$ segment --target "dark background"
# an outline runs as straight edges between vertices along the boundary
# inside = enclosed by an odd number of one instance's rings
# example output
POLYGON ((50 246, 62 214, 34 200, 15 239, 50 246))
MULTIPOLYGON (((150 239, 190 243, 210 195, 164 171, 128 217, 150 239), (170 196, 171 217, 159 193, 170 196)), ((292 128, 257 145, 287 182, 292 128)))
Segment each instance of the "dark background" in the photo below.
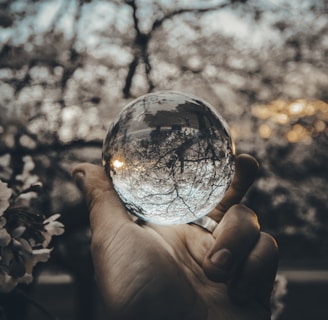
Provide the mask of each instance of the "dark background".
MULTIPOLYGON (((244 201, 259 215, 263 229, 275 236, 280 246, 281 258, 279 274, 285 281, 284 310, 277 319, 327 319, 328 275, 327 145, 328 95, 328 9, 325 0, 279 1, 133 1, 33 1, 0 1, 0 178, 12 186, 40 180, 44 185, 44 193, 29 203, 48 215, 59 211, 66 228, 65 234, 54 241, 54 251, 50 261, 36 270, 36 283, 21 290, 61 319, 95 319, 94 313, 101 319, 103 309, 94 283, 89 251, 88 215, 79 192, 71 179, 70 171, 74 164, 84 161, 100 164, 102 140, 113 117, 132 99, 148 92, 169 89, 179 90, 199 96, 214 105, 229 122, 238 153, 246 152, 256 156, 261 166, 257 180, 244 201)), ((27 305, 25 319, 45 319, 30 301, 27 305)), ((9 306, 27 300, 18 294, 0 297, 9 306)))

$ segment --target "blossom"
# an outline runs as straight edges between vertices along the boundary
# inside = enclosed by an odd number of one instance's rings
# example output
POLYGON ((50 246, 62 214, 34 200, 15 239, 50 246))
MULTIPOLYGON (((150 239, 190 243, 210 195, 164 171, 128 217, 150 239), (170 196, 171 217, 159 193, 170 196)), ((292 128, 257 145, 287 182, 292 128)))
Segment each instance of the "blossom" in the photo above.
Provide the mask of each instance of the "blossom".
POLYGON ((27 273, 26 272, 23 276, 19 278, 15 278, 11 276, 7 273, 3 271, 0 270, 0 292, 3 293, 7 293, 11 291, 16 287, 18 283, 23 283, 28 284, 32 282, 33 281, 33 277, 31 274, 27 273))
POLYGON ((57 213, 44 220, 43 225, 44 223, 44 228, 46 232, 43 232, 43 235, 45 239, 43 243, 43 246, 47 246, 50 242, 52 238, 52 236, 56 236, 60 235, 64 233, 64 225, 60 222, 56 220, 60 217, 60 214, 57 213))
POLYGON ((12 190, 8 188, 6 183, 5 183, 0 180, 0 216, 2 216, 5 211, 9 206, 9 200, 12 194, 12 190))
POLYGON ((9 200, 12 194, 12 190, 8 188, 6 183, 5 183, 0 180, 0 246, 7 246, 11 240, 11 236, 10 235, 5 228, 4 228, 6 224, 6 220, 3 216, 3 214, 9 206, 9 200))
MULTIPOLYGON (((38 192, 42 189, 42 184, 33 182, 30 186, 13 195, 13 190, 8 188, 7 184, 0 180, 0 292, 8 292, 14 289, 20 283, 30 283, 33 279, 32 271, 35 265, 40 262, 47 262, 53 249, 48 247, 53 236, 61 235, 64 231, 64 225, 57 220, 61 214, 55 214, 47 218, 43 215, 32 211, 29 206, 21 206, 20 196, 38 192)), ((26 176, 30 167, 26 166, 26 176)), ((31 199, 31 197, 24 197, 25 200, 31 199)))
POLYGON ((5 228, 0 228, 0 247, 2 247, 6 246, 10 243, 11 239, 11 236, 10 235, 5 228))
POLYGON ((43 222, 45 229, 51 236, 55 235, 59 235, 63 234, 64 230, 64 225, 60 222, 56 220, 61 216, 58 213, 53 215, 48 218, 43 222))
POLYGON ((7 293, 11 291, 15 288, 18 283, 18 280, 13 278, 9 274, 5 272, 0 270, 0 292, 5 293, 7 293))

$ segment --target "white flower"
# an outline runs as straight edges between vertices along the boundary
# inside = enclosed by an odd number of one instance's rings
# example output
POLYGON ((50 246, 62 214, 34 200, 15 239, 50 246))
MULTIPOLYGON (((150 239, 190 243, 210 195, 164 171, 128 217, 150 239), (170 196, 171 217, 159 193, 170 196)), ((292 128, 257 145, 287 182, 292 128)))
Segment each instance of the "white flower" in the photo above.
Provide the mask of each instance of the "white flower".
POLYGON ((46 248, 42 249, 36 249, 32 251, 33 258, 33 265, 35 265, 39 262, 47 262, 50 257, 50 254, 53 249, 52 248, 48 249, 49 248, 46 248))
POLYGON ((18 279, 18 282, 21 283, 29 284, 33 281, 33 277, 32 274, 28 273, 24 273, 26 274, 22 277, 18 279))
POLYGON ((4 216, 0 216, 0 228, 1 228, 5 227, 6 223, 7 222, 5 217, 4 216))
POLYGON ((7 187, 7 183, 5 183, 0 180, 0 216, 2 216, 5 211, 9 206, 9 200, 12 194, 12 190, 11 189, 7 187))
POLYGON ((57 221, 56 220, 61 216, 58 213, 51 216, 47 219, 44 222, 44 226, 46 230, 51 236, 56 235, 60 235, 64 233, 64 226, 61 222, 57 221))
MULTIPOLYGON (((8 209, 11 204, 11 199, 13 192, 6 184, 0 180, 0 292, 9 292, 15 288, 19 283, 31 283, 33 279, 32 272, 35 265, 39 262, 47 262, 53 249, 49 249, 48 246, 53 236, 61 235, 64 231, 64 225, 56 219, 60 218, 60 214, 55 214, 44 220, 42 226, 39 223, 33 224, 36 217, 27 210, 18 210, 13 209, 12 214, 4 216, 4 212, 8 209), (40 237, 34 236, 34 233, 42 234, 45 240, 40 243, 40 237), (14 228, 9 226, 16 226, 14 228)), ((25 195, 36 194, 41 188, 43 184, 34 182, 36 176, 32 176, 29 180, 29 173, 34 168, 34 162, 29 158, 24 159, 25 164, 23 174, 19 178, 25 184, 30 182, 30 186, 19 193, 14 200, 16 205, 18 200, 21 202, 27 199, 31 199, 31 197, 24 197, 25 195)))
POLYGON ((61 216, 58 213, 53 215, 48 218, 43 222, 46 232, 43 232, 43 235, 45 239, 43 246, 45 247, 49 244, 51 240, 53 235, 57 236, 60 235, 64 233, 64 226, 61 222, 57 221, 56 220, 61 216))
POLYGON ((45 248, 43 249, 35 249, 33 250, 31 255, 25 257, 25 269, 27 274, 32 274, 33 269, 36 264, 40 262, 47 262, 50 257, 50 254, 53 249, 52 248, 50 249, 45 248))
POLYGON ((0 271, 0 292, 5 293, 7 293, 11 291, 15 288, 18 283, 17 279, 15 279, 6 273, 7 272, 0 271))
POLYGON ((0 292, 3 293, 7 293, 11 291, 16 287, 18 283, 22 283, 29 284, 33 281, 33 277, 32 274, 28 273, 25 273, 24 276, 23 276, 19 278, 15 278, 11 276, 7 273, 0 270, 0 292))
POLYGON ((12 239, 10 235, 5 228, 0 228, 0 247, 4 247, 8 245, 10 243, 11 239, 12 239))

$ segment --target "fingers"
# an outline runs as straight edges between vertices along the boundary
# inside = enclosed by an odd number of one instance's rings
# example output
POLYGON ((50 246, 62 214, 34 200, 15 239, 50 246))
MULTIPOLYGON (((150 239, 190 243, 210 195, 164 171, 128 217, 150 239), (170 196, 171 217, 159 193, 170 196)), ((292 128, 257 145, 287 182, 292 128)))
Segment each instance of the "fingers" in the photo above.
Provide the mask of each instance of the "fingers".
POLYGON ((124 223, 131 222, 131 220, 123 204, 114 189, 111 181, 106 175, 104 169, 95 165, 85 163, 77 166, 73 169, 72 174, 77 184, 83 193, 90 211, 90 222, 93 233, 96 231, 102 233, 108 233, 119 227, 124 223))
POLYGON ((209 214, 210 217, 218 222, 219 222, 226 211, 232 206, 239 203, 255 180, 256 175, 259 165, 255 158, 246 154, 242 154, 237 157, 235 163, 235 173, 231 184, 224 197, 214 210, 209 214))
POLYGON ((253 211, 242 205, 235 205, 228 210, 215 230, 214 229, 213 235, 216 239, 214 244, 206 256, 203 262, 203 268, 209 279, 219 282, 225 282, 229 280, 249 253, 258 239, 260 233, 260 229, 257 217, 253 211))
POLYGON ((269 308, 272 289, 278 265, 278 247, 274 238, 268 234, 261 232, 258 240, 256 244, 234 278, 231 281, 229 285, 229 294, 233 300, 239 303, 245 302, 255 296, 265 305, 269 308))
POLYGON ((258 223, 257 217, 253 211, 242 205, 235 205, 228 210, 215 230, 213 234, 216 239, 214 244, 203 261, 203 267, 205 272, 209 279, 216 282, 225 282, 228 286, 228 292, 233 300, 240 303, 255 297, 264 305, 269 307, 269 303, 278 263, 278 247, 276 241, 269 235, 260 231, 260 227, 258 223))

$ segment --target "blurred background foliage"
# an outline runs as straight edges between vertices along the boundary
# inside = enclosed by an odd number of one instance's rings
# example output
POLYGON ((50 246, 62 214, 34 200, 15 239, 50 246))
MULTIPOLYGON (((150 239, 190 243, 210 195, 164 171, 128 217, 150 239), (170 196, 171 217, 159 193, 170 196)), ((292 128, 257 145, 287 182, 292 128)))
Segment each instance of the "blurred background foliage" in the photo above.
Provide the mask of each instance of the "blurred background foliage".
POLYGON ((12 185, 21 183, 21 176, 37 176, 44 183, 46 193, 42 199, 42 211, 51 213, 59 211, 66 226, 66 245, 58 244, 60 256, 68 268, 77 269, 70 258, 77 246, 67 246, 67 240, 84 242, 76 234, 87 234, 88 218, 82 199, 70 176, 70 170, 75 163, 86 161, 100 164, 102 140, 113 117, 132 99, 147 92, 172 89, 194 94, 210 102, 220 111, 230 124, 238 153, 249 152, 259 160, 261 167, 257 181, 247 197, 247 204, 258 213, 264 230, 271 232, 279 241, 282 261, 294 265, 301 263, 327 263, 328 243, 327 176, 328 150, 327 146, 328 126, 328 3, 324 0, 260 0, 124 0, 72 0, 68 1, 36 0, 0 0, 0 178, 12 185))
MULTIPOLYGON (((30 1, 1 1, 0 70, 0 101, 1 115, 0 174, 2 179, 14 184, 28 165, 31 173, 38 175, 46 187, 48 198, 44 200, 46 211, 63 211, 72 217, 80 197, 70 178, 70 169, 75 162, 86 161, 100 163, 102 139, 111 120, 130 99, 151 91, 171 89, 192 93, 210 102, 223 114, 230 124, 238 152, 248 152, 256 156, 261 164, 261 170, 256 184, 249 196, 250 205, 258 212, 265 227, 283 242, 281 249, 283 257, 303 258, 308 255, 318 258, 326 257, 328 244, 326 187, 327 181, 328 57, 328 32, 327 3, 323 1, 152 1, 30 1)), ((75 220, 79 220, 77 209, 75 220)))

